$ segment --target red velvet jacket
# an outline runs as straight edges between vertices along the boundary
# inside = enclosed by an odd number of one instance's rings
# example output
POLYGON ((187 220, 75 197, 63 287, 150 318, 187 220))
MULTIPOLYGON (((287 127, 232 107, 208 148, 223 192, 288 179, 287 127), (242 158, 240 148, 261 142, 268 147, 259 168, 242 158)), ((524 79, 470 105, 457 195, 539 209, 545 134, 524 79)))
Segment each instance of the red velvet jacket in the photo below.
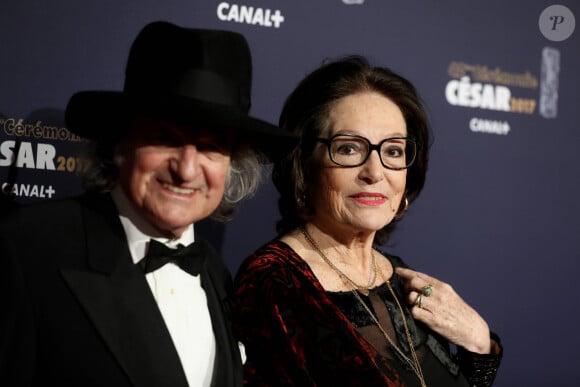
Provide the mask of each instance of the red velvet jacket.
MULTIPOLYGON (((247 358, 244 368, 244 383, 248 386, 403 386, 404 382, 389 359, 384 358, 359 333, 353 325, 330 298, 306 263, 287 245, 280 241, 272 241, 259 249, 242 263, 235 281, 235 290, 230 302, 234 333, 245 346, 247 358)), ((427 339, 424 343, 460 385, 467 385, 460 373, 467 377, 470 385, 487 386, 492 385, 502 355, 475 355, 463 350, 459 357, 450 354, 448 343, 437 335, 427 330, 427 339)), ((392 264, 405 266, 395 256, 392 264)))
POLYGON ((243 263, 236 280, 236 290, 231 303, 235 334, 245 346, 247 358, 245 365, 245 385, 274 386, 292 385, 297 386, 324 386, 357 385, 364 381, 365 386, 402 386, 397 375, 372 346, 362 339, 353 326, 325 294, 324 290, 306 263, 282 242, 273 242, 258 251, 243 263))

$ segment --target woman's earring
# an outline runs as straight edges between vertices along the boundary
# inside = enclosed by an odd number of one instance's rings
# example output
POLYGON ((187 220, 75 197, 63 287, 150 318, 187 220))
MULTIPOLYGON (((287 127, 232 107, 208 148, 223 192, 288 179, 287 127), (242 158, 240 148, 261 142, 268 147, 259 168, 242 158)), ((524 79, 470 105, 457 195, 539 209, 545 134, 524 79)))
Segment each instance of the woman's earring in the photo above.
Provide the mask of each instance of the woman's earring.
POLYGON ((306 208, 306 194, 304 191, 303 193, 299 195, 296 201, 299 208, 306 208))
POLYGON ((401 209, 397 212, 396 216, 399 218, 400 218, 405 215, 405 214, 407 211, 409 206, 409 202, 407 197, 405 195, 404 201, 404 205, 403 209, 401 209))

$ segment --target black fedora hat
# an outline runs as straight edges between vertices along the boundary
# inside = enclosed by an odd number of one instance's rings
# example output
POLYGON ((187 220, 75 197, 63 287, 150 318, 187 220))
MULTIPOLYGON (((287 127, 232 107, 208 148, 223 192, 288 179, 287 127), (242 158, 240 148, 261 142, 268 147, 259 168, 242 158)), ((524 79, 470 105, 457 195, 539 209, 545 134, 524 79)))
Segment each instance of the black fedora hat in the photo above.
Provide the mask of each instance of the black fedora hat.
POLYGON ((69 100, 65 114, 66 125, 71 132, 88 139, 100 141, 115 141, 123 132, 132 116, 137 113, 143 113, 198 127, 211 128, 215 130, 234 129, 237 137, 252 144, 265 154, 270 156, 293 145, 295 136, 265 121, 250 116, 252 71, 251 54, 246 40, 241 34, 229 31, 185 28, 160 20, 145 26, 132 44, 125 72, 125 82, 123 91, 84 91, 74 94, 69 100))

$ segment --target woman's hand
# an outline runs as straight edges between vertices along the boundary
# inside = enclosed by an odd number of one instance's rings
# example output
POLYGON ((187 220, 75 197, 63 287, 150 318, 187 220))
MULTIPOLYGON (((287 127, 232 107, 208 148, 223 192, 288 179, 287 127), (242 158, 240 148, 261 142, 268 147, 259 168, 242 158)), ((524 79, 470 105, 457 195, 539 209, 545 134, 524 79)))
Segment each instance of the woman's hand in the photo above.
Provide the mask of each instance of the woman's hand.
POLYGON ((491 343, 489 327, 484 319, 460 297, 450 285, 426 274, 409 269, 398 267, 395 272, 406 280, 407 301, 411 308, 411 312, 414 318, 424 323, 430 328, 451 342, 469 351, 481 354, 489 354, 491 349, 491 343))

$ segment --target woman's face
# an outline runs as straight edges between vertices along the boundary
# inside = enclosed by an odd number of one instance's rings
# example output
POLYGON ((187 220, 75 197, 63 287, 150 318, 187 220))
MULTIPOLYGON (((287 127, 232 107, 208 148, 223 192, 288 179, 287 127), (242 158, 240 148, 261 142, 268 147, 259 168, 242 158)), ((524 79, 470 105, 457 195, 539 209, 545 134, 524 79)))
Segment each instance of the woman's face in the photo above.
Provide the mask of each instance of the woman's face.
MULTIPOLYGON (((327 145, 318 143, 314 151, 313 158, 318 171, 313 174, 309 182, 309 198, 315 212, 311 220, 320 227, 329 231, 334 230, 338 232, 376 232, 392 221, 398 209, 405 190, 407 170, 393 170, 385 168, 382 164, 378 152, 372 151, 366 162, 358 167, 342 167, 335 164, 330 160, 327 145)), ((344 97, 337 101, 330 111, 328 129, 326 133, 322 133, 320 137, 329 138, 337 134, 351 134, 363 136, 373 144, 377 144, 386 138, 407 136, 406 124, 401 111, 391 100, 376 92, 366 91, 344 97)), ((349 152, 348 147, 344 152, 349 152)))

